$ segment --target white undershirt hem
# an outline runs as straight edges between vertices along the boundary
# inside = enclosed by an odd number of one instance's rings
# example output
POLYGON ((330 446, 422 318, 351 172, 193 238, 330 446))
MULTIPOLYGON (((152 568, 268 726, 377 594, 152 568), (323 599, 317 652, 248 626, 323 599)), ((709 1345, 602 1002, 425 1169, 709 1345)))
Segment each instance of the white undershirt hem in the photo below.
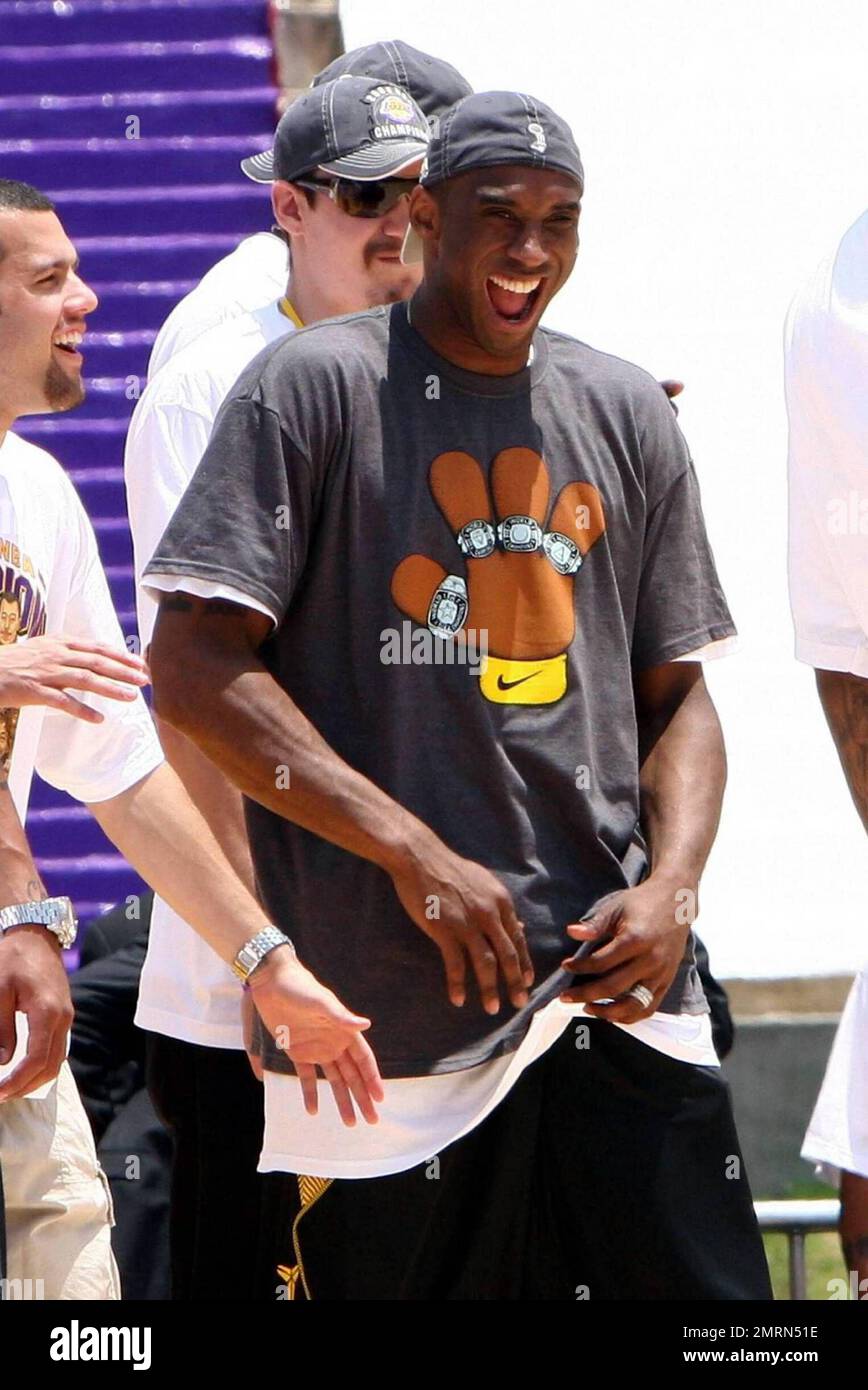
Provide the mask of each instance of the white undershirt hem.
MULTIPOLYGON (((517 1051, 465 1070, 422 1077, 391 1079, 384 1083, 385 1099, 379 1108, 379 1124, 370 1126, 360 1119, 354 1129, 343 1126, 327 1085, 320 1083, 320 1112, 315 1118, 305 1112, 299 1081, 294 1076, 269 1072, 265 1073, 265 1132, 259 1172, 283 1171, 321 1177, 357 1179, 391 1175, 423 1163, 479 1125, 507 1095, 524 1070, 552 1046, 571 1022, 586 1016, 583 1005, 567 1005, 556 999, 537 1013, 517 1051)), ((657 1015, 634 1025, 615 1024, 656 1050, 689 1064, 719 1067, 712 1041, 710 1015, 657 1015)))

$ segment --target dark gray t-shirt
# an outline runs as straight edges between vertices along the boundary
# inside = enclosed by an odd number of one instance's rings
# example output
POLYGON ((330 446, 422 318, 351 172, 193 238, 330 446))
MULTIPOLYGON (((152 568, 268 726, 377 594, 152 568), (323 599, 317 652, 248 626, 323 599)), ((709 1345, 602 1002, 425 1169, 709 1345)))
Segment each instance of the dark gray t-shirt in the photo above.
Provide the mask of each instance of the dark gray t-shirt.
MULTIPOLYGON (((531 367, 509 378, 467 373, 432 352, 398 305, 321 323, 268 347, 246 370, 221 409, 208 449, 145 573, 198 577, 227 585, 266 606, 278 625, 260 654, 269 670, 338 754, 426 823, 455 851, 492 869, 512 892, 537 970, 530 1005, 489 1017, 472 989, 464 1009, 449 1004, 440 952, 403 911, 387 873, 251 801, 245 810, 261 896, 270 915, 294 940, 300 957, 347 1005, 374 1020, 369 1035, 385 1077, 420 1075, 471 1066, 517 1048, 534 1010, 554 997, 567 981, 558 964, 574 948, 564 930, 606 893, 640 882, 648 868, 639 819, 637 732, 632 675, 734 633, 706 537, 695 474, 671 407, 658 384, 643 371, 559 333, 538 331, 531 367), (475 659, 486 641, 489 658, 481 675, 475 659)), ((707 1011, 690 943, 662 1009, 670 1013, 707 1011)), ((286 1057, 272 1049, 269 1062, 286 1067, 286 1057)))

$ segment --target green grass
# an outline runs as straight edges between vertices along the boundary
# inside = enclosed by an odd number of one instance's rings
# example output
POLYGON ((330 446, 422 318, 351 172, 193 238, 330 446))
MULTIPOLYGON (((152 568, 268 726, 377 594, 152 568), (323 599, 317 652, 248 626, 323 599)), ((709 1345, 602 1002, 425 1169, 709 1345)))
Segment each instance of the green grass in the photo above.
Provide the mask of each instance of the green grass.
MULTIPOLYGON (((827 1301, 830 1295, 827 1285, 831 1279, 847 1278, 837 1233, 829 1232, 810 1235, 806 1238, 807 1296, 810 1301, 827 1301)), ((776 1300, 787 1300, 789 1296, 788 1259, 788 1243, 785 1235, 774 1233, 763 1236, 776 1300)))
MULTIPOLYGON (((821 1232, 806 1237, 807 1296, 810 1301, 825 1301, 829 1299, 828 1281, 847 1277, 837 1232, 821 1232)), ((776 1300, 789 1299, 788 1254, 788 1241, 784 1234, 764 1234, 764 1243, 776 1300)), ((837 1198, 837 1191, 815 1179, 807 1178, 802 1182, 792 1184, 784 1191, 774 1193, 774 1199, 804 1199, 837 1198)))

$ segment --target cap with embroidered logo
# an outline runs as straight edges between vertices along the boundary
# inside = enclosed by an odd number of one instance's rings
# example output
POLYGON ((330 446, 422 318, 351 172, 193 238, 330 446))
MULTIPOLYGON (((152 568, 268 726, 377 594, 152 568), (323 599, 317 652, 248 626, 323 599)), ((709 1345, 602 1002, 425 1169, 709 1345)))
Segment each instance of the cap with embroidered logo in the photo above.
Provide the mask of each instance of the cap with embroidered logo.
POLYGON ((256 181, 270 182, 274 179, 291 181, 318 168, 338 177, 369 181, 395 176, 424 156, 431 135, 426 116, 408 92, 395 84, 371 78, 346 75, 305 92, 290 105, 277 126, 273 150, 242 161, 242 170, 256 181))
POLYGON ((519 164, 532 167, 557 169, 573 177, 583 188, 584 176, 580 155, 569 125, 549 107, 531 96, 514 92, 496 91, 469 95, 457 103, 441 118, 437 132, 430 144, 425 168, 420 178, 422 185, 429 186, 474 168, 519 164))
MULTIPOLYGON (((580 155, 569 125, 547 105, 526 94, 503 91, 470 94, 458 102, 440 120, 432 136, 419 181, 422 186, 431 186, 473 169, 503 165, 517 165, 560 171, 574 178, 583 191, 584 173, 580 155)), ((407 232, 400 257, 406 265, 422 261, 422 244, 411 225, 407 232)))
MULTIPOLYGON (((339 77, 350 75, 376 78, 381 82, 395 84, 407 91, 428 118, 442 115, 456 102, 473 91, 471 86, 451 64, 414 48, 400 39, 373 43, 340 55, 312 79, 311 88, 316 88, 339 77)), ((273 150, 269 149, 244 160, 241 165, 243 172, 254 181, 268 183, 275 178, 273 150)))

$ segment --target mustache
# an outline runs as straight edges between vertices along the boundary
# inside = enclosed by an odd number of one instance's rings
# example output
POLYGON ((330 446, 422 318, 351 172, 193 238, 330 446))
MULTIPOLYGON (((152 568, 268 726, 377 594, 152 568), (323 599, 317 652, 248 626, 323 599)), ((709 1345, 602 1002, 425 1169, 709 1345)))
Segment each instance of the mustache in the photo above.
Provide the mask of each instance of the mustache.
POLYGON ((365 249, 365 257, 366 261, 374 258, 375 256, 384 254, 389 255, 398 255, 400 251, 401 241, 393 238, 377 238, 368 243, 365 249))

